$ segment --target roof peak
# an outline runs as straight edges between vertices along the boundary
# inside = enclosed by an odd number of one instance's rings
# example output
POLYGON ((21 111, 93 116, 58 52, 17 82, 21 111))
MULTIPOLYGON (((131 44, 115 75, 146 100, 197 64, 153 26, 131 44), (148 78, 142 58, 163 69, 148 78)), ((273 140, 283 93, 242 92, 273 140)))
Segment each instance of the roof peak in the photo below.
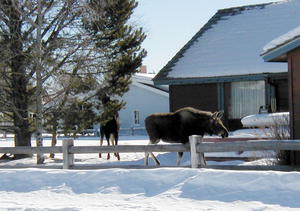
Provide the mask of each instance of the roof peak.
POLYGON ((270 3, 265 3, 255 4, 239 6, 226 8, 220 9, 216 12, 220 14, 235 12, 234 14, 236 14, 237 11, 244 11, 250 9, 257 9, 259 7, 264 8, 265 6, 278 3, 279 2, 268 2, 270 3))
MULTIPOLYGON (((236 36, 240 39, 245 41, 250 36, 244 32, 249 29, 247 24, 243 25, 245 21, 252 22, 247 19, 243 19, 243 17, 238 17, 233 19, 229 18, 227 21, 227 17, 234 16, 238 16, 252 10, 264 10, 270 6, 283 4, 291 2, 296 2, 298 1, 286 0, 259 4, 247 5, 222 9, 218 10, 208 22, 200 28, 196 34, 186 43, 164 67, 160 70, 153 80, 157 85, 160 81, 177 79, 181 77, 185 78, 190 77, 209 77, 204 74, 201 75, 197 74, 204 69, 211 72, 213 69, 215 75, 224 73, 225 69, 216 67, 215 63, 207 63, 207 59, 204 62, 204 58, 216 58, 216 54, 212 54, 214 47, 213 45, 217 42, 224 48, 224 37, 219 34, 225 35, 229 43, 233 41, 231 34, 236 36), (233 20, 237 21, 243 29, 232 27, 232 31, 227 32, 224 23, 233 20), (198 49, 202 53, 197 56, 191 57, 191 55, 185 56, 186 52, 195 53, 191 48, 197 45, 198 49), (218 29, 219 36, 215 41, 206 34, 209 33, 214 35, 218 35, 217 32, 210 30, 214 28, 218 29), (198 65, 196 70, 195 65, 191 69, 191 65, 187 65, 183 67, 183 63, 179 63, 185 59, 189 61, 184 64, 192 64, 192 62, 197 62, 198 65), (182 71, 177 74, 170 74, 177 67, 176 71, 182 71), (184 69, 189 69, 189 74, 183 74, 184 69), (204 41, 199 41, 201 37, 205 37, 204 41), (224 72, 218 74, 215 69, 216 69, 220 72, 221 70, 224 72), (199 66, 204 67, 200 70, 199 66), (242 33, 245 36, 241 36, 242 33)), ((268 23, 271 19, 266 12, 260 13, 251 13, 252 17, 258 17, 257 23, 259 23, 261 28, 263 23, 268 23), (263 17, 259 19, 261 15, 263 17)), ((234 50, 231 45, 227 44, 226 46, 226 54, 222 53, 217 58, 225 58, 224 55, 228 55, 228 51, 233 52, 234 50)), ((259 55, 255 55, 251 54, 253 60, 260 64, 255 64, 249 72, 253 71, 256 73, 255 65, 261 65, 259 60, 258 62, 259 55)), ((231 67, 234 65, 227 62, 228 64, 228 71, 233 74, 234 69, 231 67)), ((279 72, 278 68, 268 66, 269 69, 264 71, 271 71, 279 72)), ((277 7, 271 8, 269 10, 271 16, 275 14, 273 11, 277 11, 277 7)), ((258 45, 261 40, 265 39, 265 37, 261 37, 258 41, 251 39, 250 40, 258 45)), ((277 32, 276 27, 273 27, 271 33, 277 32)), ((255 52, 252 48, 245 52, 255 52)), ((280 7, 282 12, 284 11, 286 7, 280 7)), ((293 9, 293 14, 295 18, 295 12, 293 9)), ((269 34, 266 32, 263 30, 266 35, 269 34)), ((290 27, 284 25, 285 28, 290 27)), ((238 61, 234 64, 238 65, 238 61)), ((294 5, 290 5, 291 8, 294 5)), ((236 26, 236 23, 232 26, 236 26)), ((238 48, 234 49, 238 51, 238 48)))

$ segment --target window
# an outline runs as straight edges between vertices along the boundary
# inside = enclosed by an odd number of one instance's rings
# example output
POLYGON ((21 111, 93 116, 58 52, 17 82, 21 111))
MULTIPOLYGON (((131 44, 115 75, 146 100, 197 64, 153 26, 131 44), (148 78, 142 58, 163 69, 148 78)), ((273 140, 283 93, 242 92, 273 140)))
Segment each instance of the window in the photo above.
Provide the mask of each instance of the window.
POLYGON ((263 81, 246 81, 242 82, 232 82, 231 85, 231 95, 229 113, 229 118, 234 119, 238 119, 247 116, 247 115, 256 114, 258 113, 261 106, 265 106, 265 82, 263 81))
POLYGON ((135 126, 140 125, 140 112, 138 110, 134 110, 133 113, 133 122, 135 126))

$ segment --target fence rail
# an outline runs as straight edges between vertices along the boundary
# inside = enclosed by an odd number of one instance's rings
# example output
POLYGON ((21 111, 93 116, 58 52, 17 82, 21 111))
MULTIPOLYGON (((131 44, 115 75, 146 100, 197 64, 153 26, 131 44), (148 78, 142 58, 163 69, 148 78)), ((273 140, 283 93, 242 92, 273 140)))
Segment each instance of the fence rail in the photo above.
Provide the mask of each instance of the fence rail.
MULTIPOLYGON (((111 153, 116 152, 125 153, 148 152, 186 152, 190 151, 189 149, 189 145, 175 144, 170 145, 129 145, 107 146, 73 146, 69 147, 68 152, 74 154, 82 154, 103 153, 111 153)), ((48 153, 63 153, 63 147, 58 146, 54 147, 40 147, 20 146, 18 147, 0 147, 0 153, 21 154, 27 154, 48 153)))
POLYGON ((186 152, 190 151, 190 145, 176 144, 169 145, 128 145, 108 146, 74 146, 70 147, 69 152, 75 154, 100 153, 111 153, 116 152, 125 153, 146 152, 186 152))
POLYGON ((201 142, 201 143, 197 145, 197 151, 200 152, 215 152, 246 151, 250 151, 271 150, 300 150, 300 140, 250 140, 248 141, 224 142, 201 142))
POLYGON ((124 153, 147 152, 191 152, 191 167, 193 168, 206 167, 206 163, 204 155, 205 152, 223 152, 246 151, 275 150, 300 150, 300 140, 258 140, 228 141, 225 139, 222 141, 210 142, 204 141, 203 137, 199 136, 190 136, 190 144, 179 144, 146 145, 129 145, 107 146, 74 146, 74 140, 70 139, 63 140, 63 145, 54 147, 0 147, 0 153, 23 154, 53 153, 63 153, 63 168, 68 169, 74 167, 74 154, 99 153, 112 153, 117 152, 124 153))
POLYGON ((37 147, 23 146, 20 146, 16 147, 0 147, 0 153, 20 154, 30 154, 47 153, 62 153, 62 147, 57 146, 55 147, 37 147))

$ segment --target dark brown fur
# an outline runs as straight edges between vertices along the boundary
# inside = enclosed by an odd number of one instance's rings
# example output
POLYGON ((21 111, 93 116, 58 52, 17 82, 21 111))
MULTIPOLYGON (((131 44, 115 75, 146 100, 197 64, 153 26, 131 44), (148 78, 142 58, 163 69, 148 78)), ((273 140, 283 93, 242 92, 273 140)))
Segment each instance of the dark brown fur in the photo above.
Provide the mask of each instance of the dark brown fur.
MULTIPOLYGON (((199 110, 194 108, 189 107, 185 107, 176 111, 172 113, 156 113, 149 116, 145 119, 145 126, 150 140, 150 144, 157 144, 161 140, 165 142, 172 143, 180 143, 185 144, 189 142, 189 136, 194 135, 202 135, 206 134, 213 135, 211 134, 220 135, 223 137, 228 137, 228 131, 221 121, 222 113, 218 112, 213 113, 199 110)), ((146 152, 145 164, 148 165, 148 155, 146 152)), ((152 152, 152 157, 156 160, 154 156, 152 152)))
MULTIPOLYGON (((117 114, 113 119, 109 120, 106 124, 101 124, 100 129, 100 146, 104 145, 103 144, 103 139, 105 135, 106 141, 107 139, 108 146, 110 145, 110 141, 112 142, 111 144, 114 145, 118 145, 118 141, 119 125, 119 119, 117 114)), ((120 160, 120 158, 119 153, 114 153, 118 160, 120 160)), ((110 159, 110 155, 108 152, 107 159, 110 159)), ((101 158, 101 153, 99 153, 99 157, 101 158)))

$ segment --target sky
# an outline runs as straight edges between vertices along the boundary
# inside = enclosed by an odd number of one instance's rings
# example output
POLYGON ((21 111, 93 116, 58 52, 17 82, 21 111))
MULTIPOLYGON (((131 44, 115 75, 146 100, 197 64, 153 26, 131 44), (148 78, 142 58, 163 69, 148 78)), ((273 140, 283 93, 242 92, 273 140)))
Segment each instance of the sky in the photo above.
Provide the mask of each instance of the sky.
POLYGON ((239 6, 273 2, 278 0, 217 0, 138 0, 139 4, 134 13, 133 18, 135 23, 144 28, 147 37, 142 46, 147 50, 148 54, 143 63, 147 66, 148 72, 159 72, 167 63, 202 27, 219 9, 234 7, 239 6))

